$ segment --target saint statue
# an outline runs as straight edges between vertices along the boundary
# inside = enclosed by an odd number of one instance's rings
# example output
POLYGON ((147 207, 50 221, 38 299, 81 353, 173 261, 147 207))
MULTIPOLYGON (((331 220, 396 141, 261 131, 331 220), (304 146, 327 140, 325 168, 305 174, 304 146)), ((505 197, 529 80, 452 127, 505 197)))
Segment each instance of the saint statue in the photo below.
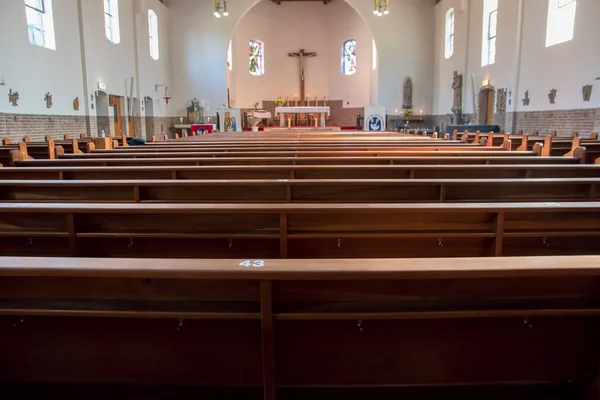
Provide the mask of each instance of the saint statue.
POLYGON ((454 91, 454 99, 452 111, 462 111, 462 75, 458 74, 456 70, 454 72, 452 87, 454 91))
POLYGON ((403 109, 412 109, 413 106, 412 101, 412 95, 413 87, 412 80, 409 76, 404 79, 403 90, 403 109))

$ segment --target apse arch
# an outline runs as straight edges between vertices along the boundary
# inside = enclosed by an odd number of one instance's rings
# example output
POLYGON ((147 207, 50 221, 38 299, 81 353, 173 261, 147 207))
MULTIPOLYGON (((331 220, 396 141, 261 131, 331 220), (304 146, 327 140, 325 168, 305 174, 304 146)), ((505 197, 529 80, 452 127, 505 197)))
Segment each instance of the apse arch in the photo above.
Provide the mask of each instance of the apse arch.
MULTIPOLYGON (((246 8, 232 26, 230 34, 222 53, 223 66, 226 76, 226 91, 235 107, 249 108, 265 100, 273 100, 280 96, 293 98, 300 95, 299 60, 287 57, 287 53, 296 52, 304 48, 306 52, 317 52, 317 57, 305 59, 306 77, 306 94, 314 97, 343 100, 345 106, 362 107, 377 103, 377 88, 380 60, 373 61, 374 57, 380 58, 377 52, 373 49, 377 44, 370 25, 358 9, 350 1, 336 2, 325 5, 317 2, 301 3, 303 8, 307 9, 318 6, 321 17, 312 18, 310 25, 305 22, 311 18, 302 18, 302 10, 293 6, 294 2, 284 3, 280 6, 269 0, 256 0, 246 8), (346 40, 356 38, 352 29, 358 29, 357 51, 358 55, 358 73, 344 77, 340 70, 341 57, 340 48, 346 40), (248 52, 247 45, 250 40, 260 40, 265 43, 265 75, 253 76, 248 73, 248 52), (296 32, 297 39, 288 33, 294 31, 295 20, 305 25, 301 28, 302 36, 296 32), (229 41, 232 41, 232 53, 233 69, 229 70, 227 66, 229 41), (341 15, 354 22, 342 27, 344 18, 331 10, 341 11, 341 15), (276 10, 294 10, 294 14, 286 16, 276 10), (324 27, 331 26, 334 35, 324 34, 324 27), (355 88, 360 96, 349 94, 351 86, 355 88), (246 93, 257 93, 253 99, 246 93), (321 76, 313 76, 316 68, 321 76), (328 43, 329 48, 325 48, 320 42, 328 43), (278 30, 277 25, 289 27, 278 30), (336 75, 331 72, 335 67, 336 75)), ((308 16, 311 11, 304 11, 308 16)))

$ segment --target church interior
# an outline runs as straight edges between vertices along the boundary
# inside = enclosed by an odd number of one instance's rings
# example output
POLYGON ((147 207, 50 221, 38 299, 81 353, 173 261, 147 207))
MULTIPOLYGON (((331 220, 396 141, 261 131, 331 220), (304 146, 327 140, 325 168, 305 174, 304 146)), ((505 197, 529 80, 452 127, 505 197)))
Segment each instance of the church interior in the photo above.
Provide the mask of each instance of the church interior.
POLYGON ((235 398, 273 400, 378 399, 600 400, 600 95, 600 0, 0 0, 0 399, 212 399, 235 398))

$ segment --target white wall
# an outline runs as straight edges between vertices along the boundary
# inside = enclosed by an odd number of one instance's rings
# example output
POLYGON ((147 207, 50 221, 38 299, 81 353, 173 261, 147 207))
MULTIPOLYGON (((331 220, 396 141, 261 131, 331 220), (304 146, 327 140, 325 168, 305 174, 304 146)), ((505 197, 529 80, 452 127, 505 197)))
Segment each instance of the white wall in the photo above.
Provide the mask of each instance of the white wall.
POLYGON ((52 50, 29 43, 24 1, 16 0, 0 0, 0 82, 3 78, 6 86, 0 86, 0 112, 26 114, 69 115, 84 115, 83 106, 83 86, 77 4, 77 0, 53 0, 54 25, 56 42, 56 50, 52 50), (20 99, 17 107, 13 107, 8 101, 9 89, 19 92, 20 99), (48 109, 43 97, 49 91, 53 97, 53 107, 48 109), (79 112, 73 110, 73 100, 78 96, 82 105, 79 112))
POLYGON ((600 17, 600 0, 577 0, 577 5, 574 36, 572 41, 545 48, 547 13, 539 10, 547 10, 548 0, 526 0, 524 10, 525 22, 523 28, 524 36, 520 77, 520 99, 527 89, 530 93, 530 107, 524 107, 518 102, 520 111, 535 111, 539 110, 600 108, 600 82, 594 79, 600 76, 600 25, 597 21, 600 17), (594 85, 590 102, 583 102, 582 87, 588 84, 594 85), (558 90, 555 104, 550 104, 547 95, 552 87, 558 90))
MULTIPOLYGON (((375 39, 379 52, 377 90, 369 89, 372 103, 386 106, 388 111, 400 107, 402 102, 402 83, 405 76, 413 77, 413 103, 415 109, 423 109, 426 114, 431 111, 433 91, 433 72, 434 0, 390 0, 390 15, 378 18, 372 14, 374 2, 365 0, 343 0, 353 8, 368 25, 375 39)), ((185 108, 193 97, 210 101, 212 114, 217 106, 226 102, 226 73, 225 62, 228 42, 242 16, 251 9, 257 0, 228 0, 229 17, 217 19, 212 16, 212 1, 173 0, 169 2, 171 53, 173 61, 171 68, 174 92, 173 107, 169 109, 172 115, 185 115, 185 108)), ((342 7, 339 0, 324 7, 321 3, 322 10, 328 7, 342 7)), ((311 49, 301 40, 298 48, 311 49)), ((241 63, 234 56, 234 69, 241 63)), ((366 69, 370 69, 370 58, 369 54, 366 69)), ((271 31, 269 37, 277 36, 277 32, 271 31)), ((308 25, 310 19, 305 18, 303 22, 308 25)), ((307 93, 311 94, 312 88, 307 88, 307 93)), ((270 68, 267 61, 266 72, 270 68)), ((270 4, 271 0, 262 0, 270 4)), ((308 76, 307 85, 311 84, 308 76)), ((309 5, 303 2, 302 7, 309 5)), ((305 34, 299 34, 300 39, 305 34)))
POLYGON ((432 50, 434 45, 434 8, 435 0, 389 0, 390 15, 382 17, 377 17, 372 14, 373 8, 373 1, 358 0, 345 0, 356 9, 369 26, 374 36, 379 56, 378 67, 378 105, 386 106, 387 112, 391 114, 396 109, 401 109, 402 103, 403 79, 409 75, 413 80, 413 109, 418 111, 423 110, 424 114, 429 114, 432 108, 434 59, 432 50))
POLYGON ((464 113, 474 113, 472 89, 478 90, 483 80, 488 79, 495 88, 507 88, 513 95, 508 97, 507 111, 533 111, 567 109, 596 108, 600 107, 600 97, 595 91, 590 102, 583 102, 581 91, 584 84, 595 84, 595 90, 600 89, 600 83, 593 78, 600 76, 600 46, 596 40, 600 35, 600 26, 596 21, 600 13, 600 0, 578 0, 574 40, 546 48, 545 43, 548 0, 499 0, 496 63, 485 67, 481 67, 483 0, 443 0, 435 7, 435 53, 436 67, 434 77, 435 87, 434 114, 447 114, 452 106, 451 73, 456 70, 463 74, 464 83, 463 108, 464 113), (456 9, 455 52, 449 60, 444 59, 444 36, 445 14, 452 6, 456 9), (558 89, 556 104, 550 104, 547 96, 551 88, 558 89), (523 106, 521 100, 529 89, 530 107, 523 106), (471 81, 471 73, 475 74, 475 89, 471 81))
POLYGON ((146 97, 150 97, 154 100, 153 111, 153 116, 169 116, 169 105, 167 105, 164 99, 164 88, 159 88, 157 92, 154 85, 168 85, 171 91, 170 72, 171 61, 169 47, 169 20, 167 7, 157 0, 136 0, 137 3, 134 9, 136 13, 136 25, 138 65, 139 92, 136 96, 142 100, 146 97), (158 21, 159 43, 159 60, 154 60, 150 55, 148 21, 148 9, 153 10, 157 15, 158 21))

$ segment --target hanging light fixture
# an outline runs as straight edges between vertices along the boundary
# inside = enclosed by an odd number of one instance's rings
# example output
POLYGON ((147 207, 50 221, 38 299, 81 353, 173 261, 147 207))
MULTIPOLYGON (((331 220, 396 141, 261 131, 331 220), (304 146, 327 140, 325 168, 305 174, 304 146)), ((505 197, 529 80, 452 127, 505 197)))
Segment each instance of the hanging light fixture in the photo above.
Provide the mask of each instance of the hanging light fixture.
POLYGON ((389 13, 389 0, 374 0, 374 7, 373 14, 380 17, 381 16, 390 14, 389 13))
POLYGON ((229 14, 227 8, 227 1, 225 0, 223 2, 223 6, 221 6, 221 1, 219 0, 214 0, 214 10, 213 14, 216 18, 227 17, 229 14))

